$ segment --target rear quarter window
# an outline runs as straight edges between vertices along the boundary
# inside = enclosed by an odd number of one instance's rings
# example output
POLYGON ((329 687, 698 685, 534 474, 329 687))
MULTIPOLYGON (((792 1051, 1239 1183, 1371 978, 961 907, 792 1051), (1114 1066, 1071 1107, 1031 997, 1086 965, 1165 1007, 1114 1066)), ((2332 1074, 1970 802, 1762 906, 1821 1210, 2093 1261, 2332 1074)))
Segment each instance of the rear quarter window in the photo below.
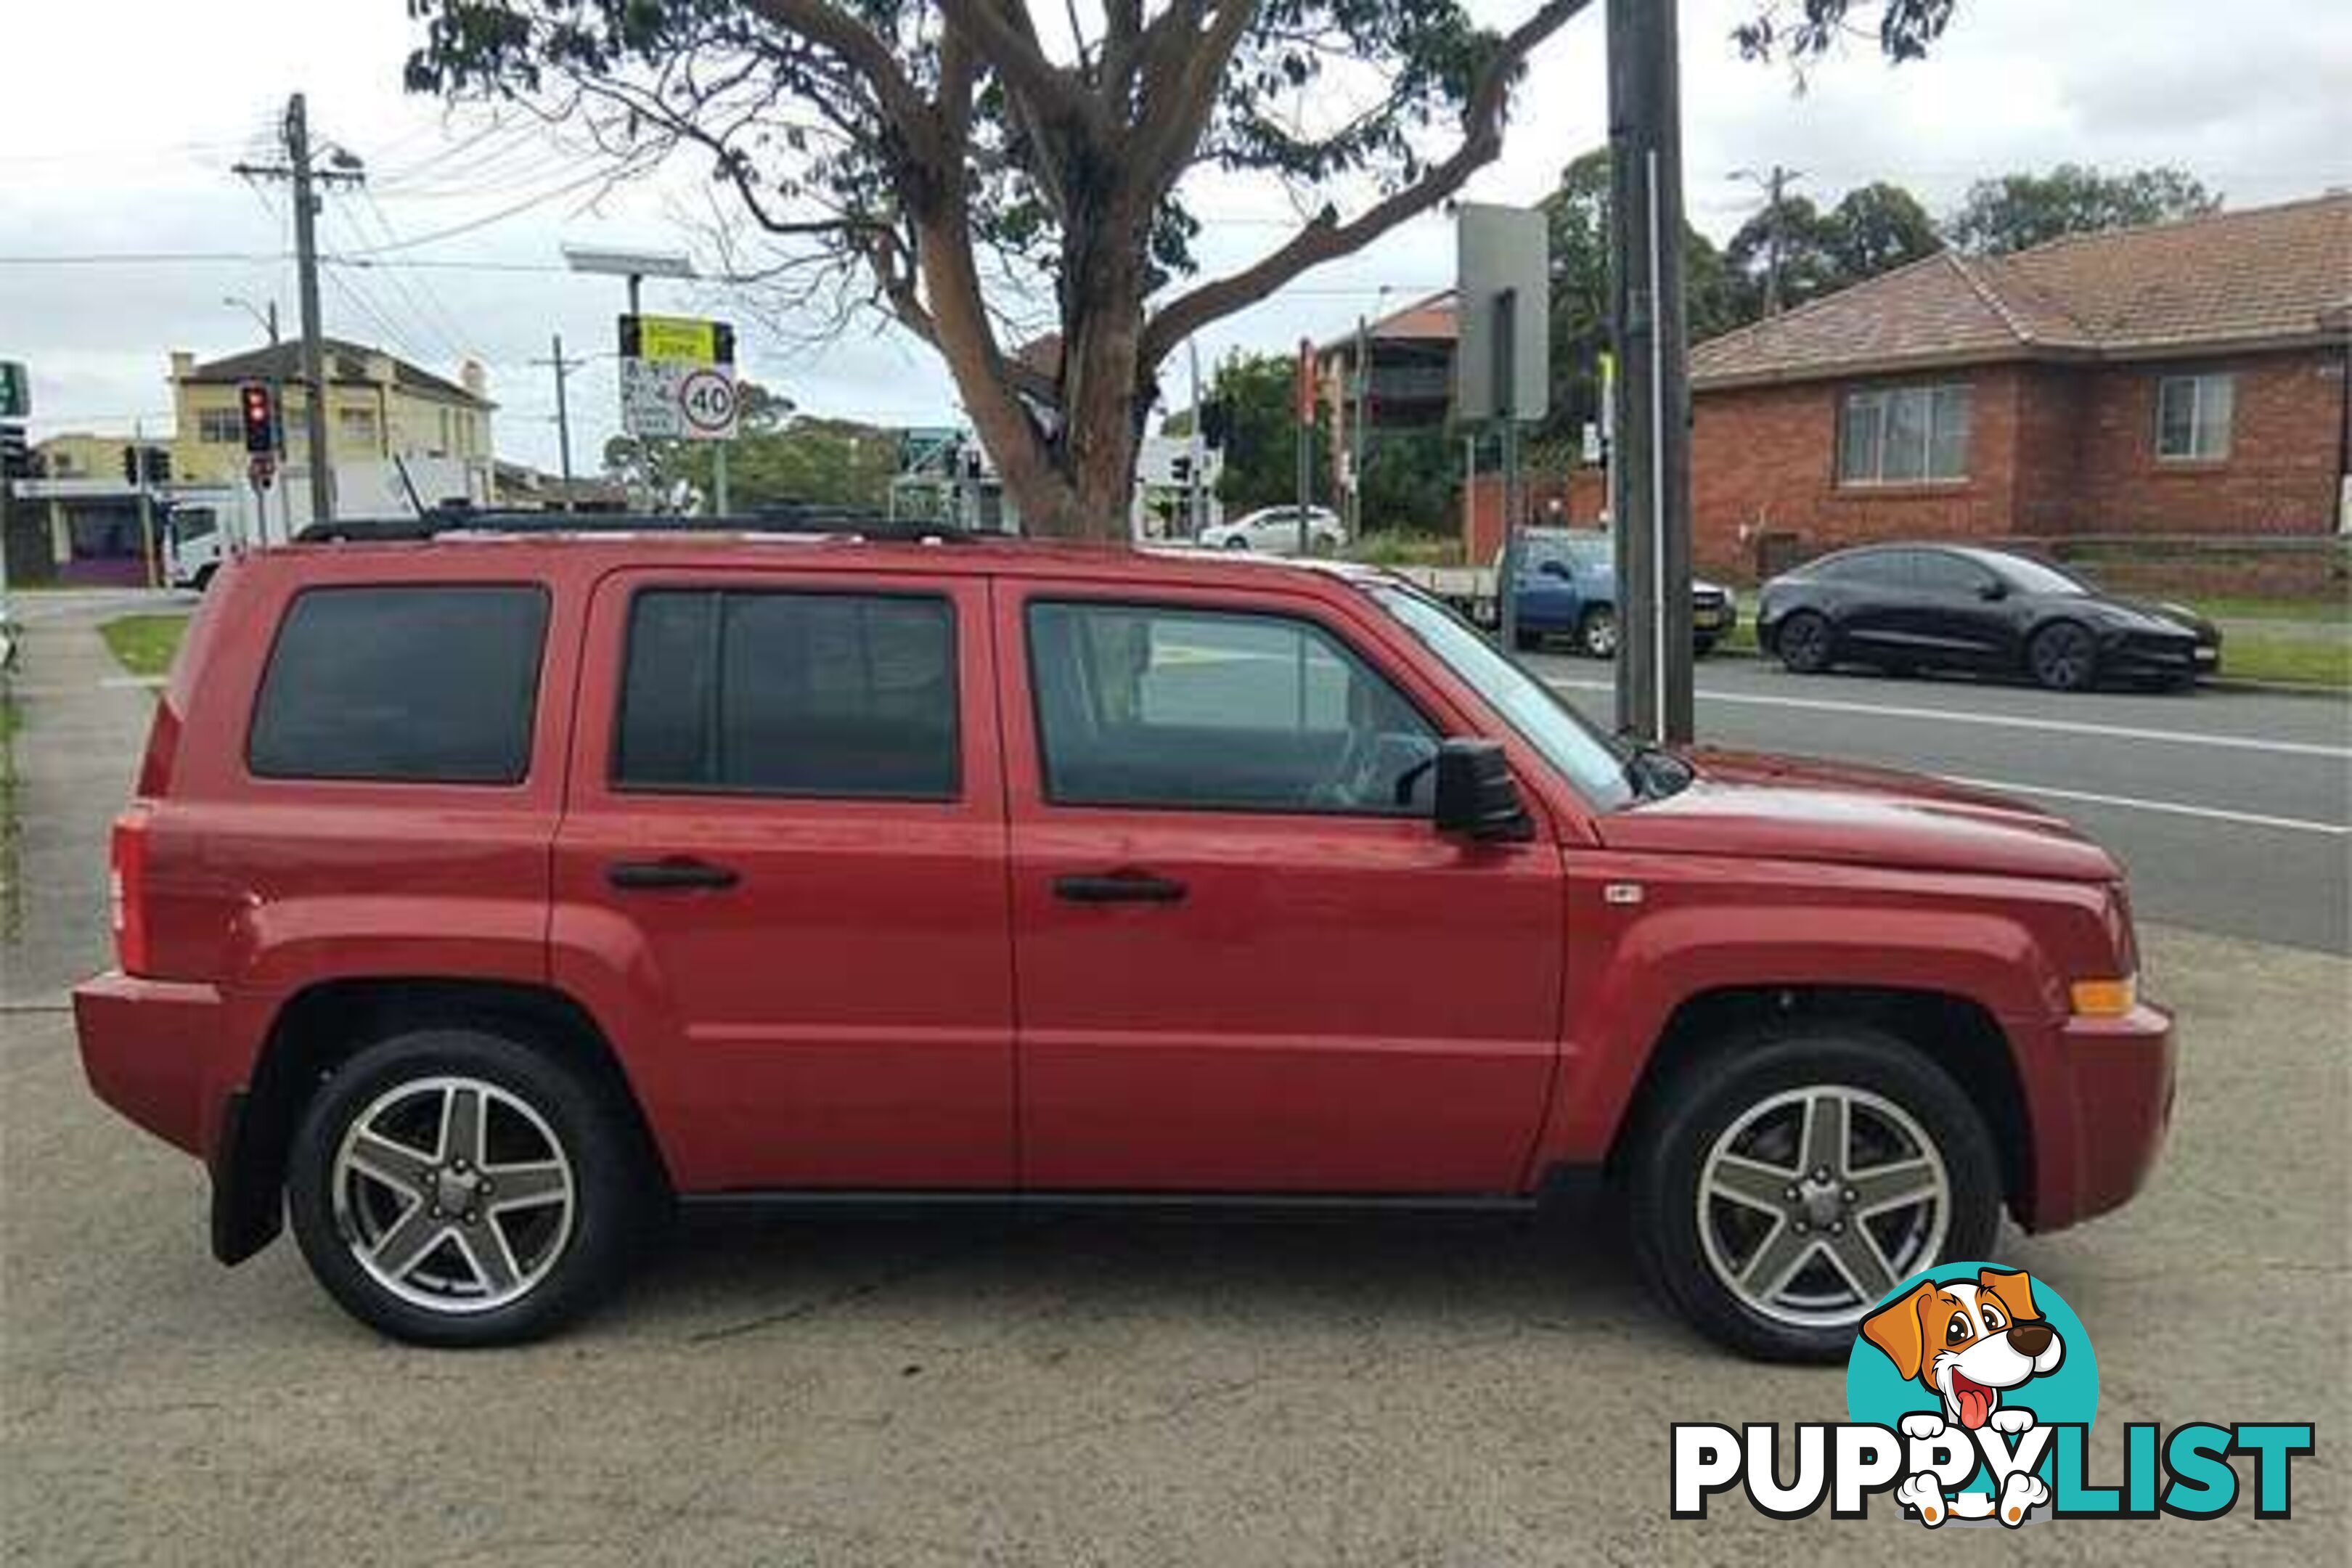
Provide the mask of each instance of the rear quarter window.
POLYGON ((304 589, 290 602, 273 645, 256 704, 247 745, 247 768, 260 777, 511 785, 528 774, 548 604, 543 588, 521 584, 467 585, 419 584, 304 589))

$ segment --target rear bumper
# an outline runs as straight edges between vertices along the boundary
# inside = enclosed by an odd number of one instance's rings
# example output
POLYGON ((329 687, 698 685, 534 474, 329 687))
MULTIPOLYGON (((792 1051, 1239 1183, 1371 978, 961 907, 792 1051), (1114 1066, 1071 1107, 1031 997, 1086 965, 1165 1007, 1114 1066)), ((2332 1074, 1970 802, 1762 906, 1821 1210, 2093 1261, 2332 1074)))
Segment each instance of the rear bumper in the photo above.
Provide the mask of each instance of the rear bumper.
POLYGON ((2120 1019, 2072 1019, 2053 1032, 2032 1106, 2036 1159, 2030 1211, 2018 1216, 2031 1230, 2051 1230, 2085 1220, 2121 1205, 2140 1190, 2168 1131, 2175 1096, 2177 1056, 2171 1016, 2162 1008, 2142 1003, 2120 1019))
POLYGON ((207 1089, 207 1067, 217 1056, 226 1006, 219 989, 207 984, 149 980, 110 972, 83 983, 72 994, 85 1077, 99 1098, 137 1125, 200 1158, 208 1153, 215 1133, 219 1097, 207 1089))

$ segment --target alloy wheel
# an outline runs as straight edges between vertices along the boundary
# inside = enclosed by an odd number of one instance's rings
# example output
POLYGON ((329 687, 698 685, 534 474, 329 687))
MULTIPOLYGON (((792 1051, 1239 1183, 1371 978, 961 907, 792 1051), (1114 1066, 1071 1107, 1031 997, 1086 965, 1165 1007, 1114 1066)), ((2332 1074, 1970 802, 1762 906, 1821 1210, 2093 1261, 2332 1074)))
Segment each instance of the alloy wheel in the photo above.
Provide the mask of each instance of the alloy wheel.
POLYGON ((1612 610, 1596 609, 1588 613, 1582 624, 1581 639, 1583 649, 1589 656, 1599 658, 1612 658, 1618 649, 1619 629, 1617 618, 1612 610))
POLYGON ((373 1100, 349 1125, 333 1157, 331 1195, 337 1229, 359 1266, 383 1289, 412 1305, 437 1313, 474 1313, 502 1308, 529 1293, 554 1268, 572 1234, 579 1195, 571 1160, 547 1121, 520 1097, 478 1078, 442 1076, 404 1081, 373 1100))
POLYGON ((2063 622, 2046 628, 2035 637, 2031 647, 2032 672, 2040 683, 2055 690, 2075 690, 2088 685, 2095 663, 2095 648, 2090 634, 2080 626, 2063 622))
POLYGON ((1802 1328, 1852 1322, 1903 1279, 1936 1262, 1952 1217, 1951 1184, 1942 1153, 1914 1118, 1895 1102, 1870 1090, 1847 1085, 1814 1085, 1777 1093, 1749 1108, 1714 1141, 1703 1162, 1696 1197, 1699 1237, 1708 1264, 1727 1289, 1747 1309, 1777 1322, 1802 1328))

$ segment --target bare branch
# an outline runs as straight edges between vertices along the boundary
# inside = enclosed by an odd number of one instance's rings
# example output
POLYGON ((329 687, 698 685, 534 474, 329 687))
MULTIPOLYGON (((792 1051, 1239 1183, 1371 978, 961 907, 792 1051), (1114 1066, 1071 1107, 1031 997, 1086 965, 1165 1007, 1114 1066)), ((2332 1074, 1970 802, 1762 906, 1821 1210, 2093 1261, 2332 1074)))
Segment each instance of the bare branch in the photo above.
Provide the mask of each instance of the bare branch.
POLYGON ((1328 211, 1275 251, 1241 272, 1204 284, 1176 299, 1153 315, 1143 334, 1139 371, 1148 375, 1177 344, 1207 324, 1262 300, 1312 267, 1356 250, 1402 223, 1440 204, 1499 153, 1510 85, 1528 53, 1588 5, 1591 0, 1549 0, 1503 40, 1486 65, 1463 111, 1461 142, 1450 157, 1430 167, 1419 180, 1342 224, 1328 211))

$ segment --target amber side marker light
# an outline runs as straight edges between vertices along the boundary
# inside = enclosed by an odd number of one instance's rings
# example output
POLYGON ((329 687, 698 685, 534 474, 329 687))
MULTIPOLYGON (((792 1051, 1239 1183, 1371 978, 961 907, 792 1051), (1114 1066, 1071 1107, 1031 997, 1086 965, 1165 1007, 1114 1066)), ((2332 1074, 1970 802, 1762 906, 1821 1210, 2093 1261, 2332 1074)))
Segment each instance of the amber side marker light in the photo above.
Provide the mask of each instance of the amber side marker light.
POLYGON ((2118 1018, 2129 1014, 2137 1004, 2137 976, 2126 976, 2120 979, 2079 980, 2072 983, 2070 989, 2070 1006, 2076 1016, 2095 1018, 2118 1018))

